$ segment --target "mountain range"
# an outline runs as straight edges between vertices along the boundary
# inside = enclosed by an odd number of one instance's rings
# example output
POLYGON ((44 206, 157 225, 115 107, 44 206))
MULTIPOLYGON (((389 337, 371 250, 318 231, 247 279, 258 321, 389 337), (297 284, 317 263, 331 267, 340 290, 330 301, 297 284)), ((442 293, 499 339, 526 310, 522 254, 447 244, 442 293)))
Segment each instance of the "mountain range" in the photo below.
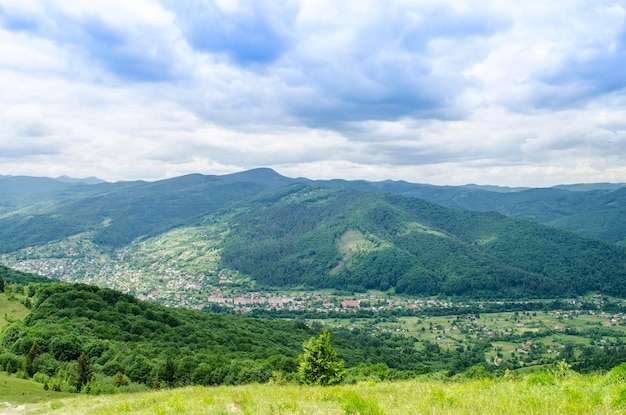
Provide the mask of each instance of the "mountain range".
POLYGON ((222 280, 225 275, 248 279, 258 288, 286 287, 331 288, 352 291, 372 289, 419 295, 458 295, 488 297, 547 297, 577 295, 593 292, 624 296, 626 291, 626 231, 624 217, 626 189, 620 184, 574 185, 540 189, 507 188, 484 186, 436 186, 398 181, 379 182, 288 178, 266 168, 219 176, 194 174, 153 182, 140 181, 109 183, 93 179, 87 181, 26 177, 0 176, 0 260, 8 265, 57 277, 72 273, 74 280, 88 280, 98 273, 98 266, 85 272, 80 262, 98 264, 102 274, 108 269, 133 269, 149 279, 163 278, 164 268, 188 272, 188 279, 222 280))

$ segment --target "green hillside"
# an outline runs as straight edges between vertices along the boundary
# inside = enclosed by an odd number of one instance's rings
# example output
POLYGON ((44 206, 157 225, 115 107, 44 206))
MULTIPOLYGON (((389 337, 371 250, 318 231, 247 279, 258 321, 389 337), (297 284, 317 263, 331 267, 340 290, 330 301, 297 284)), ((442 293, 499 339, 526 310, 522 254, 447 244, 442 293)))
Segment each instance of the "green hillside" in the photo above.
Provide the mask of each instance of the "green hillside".
POLYGON ((439 294, 484 297, 502 296, 507 297, 549 297, 581 294, 592 291, 621 295, 626 294, 625 250, 534 223, 513 220, 499 214, 451 210, 419 199, 383 194, 295 185, 268 193, 244 211, 231 219, 232 229, 223 246, 222 259, 224 265, 249 275, 267 286, 301 285, 318 288, 335 288, 347 290, 386 289, 394 287, 397 293, 429 295, 439 294))
POLYGON ((0 265, 0 277, 7 283, 26 284, 30 283, 43 282, 50 282, 50 279, 33 273, 28 273, 22 272, 15 270, 3 265, 0 265))
MULTIPOLYGON (((0 370, 32 377, 54 390, 75 392, 83 386, 95 393, 197 384, 204 385, 263 383, 273 379, 294 381, 297 377, 298 358, 304 341, 319 334, 320 328, 313 329, 301 321, 271 320, 239 316, 207 313, 179 308, 170 308, 138 300, 134 297, 111 290, 80 284, 47 283, 11 286, 11 296, 32 308, 22 321, 12 321, 0 331, 0 370), (80 385, 77 373, 82 358, 86 362, 92 377, 90 382, 80 385)), ((352 379, 407 379, 422 373, 441 371, 454 374, 483 362, 489 345, 481 340, 461 348, 444 350, 429 341, 418 346, 415 338, 381 332, 362 333, 358 331, 340 330, 333 332, 333 342, 352 379)))
POLYGON ((28 285, 32 310, 23 321, 10 324, 3 330, 0 343, 5 352, 0 355, 0 365, 5 371, 10 364, 13 372, 23 368, 31 375, 39 373, 50 383, 70 391, 75 382, 76 363, 83 352, 89 359, 102 387, 112 386, 118 371, 126 377, 126 381, 152 386, 162 381, 165 385, 197 383, 206 384, 266 382, 274 371, 293 372, 300 346, 313 333, 302 323, 263 320, 222 315, 215 315, 182 309, 171 309, 138 300, 133 297, 110 290, 83 285, 61 284, 28 285))
MULTIPOLYGON (((169 226, 176 225, 177 219, 185 221, 203 207, 213 208, 242 200, 260 190, 298 183, 334 188, 348 188, 368 192, 383 192, 424 199, 448 207, 472 211, 497 212, 515 218, 547 224, 608 242, 626 245, 626 224, 622 220, 626 203, 626 185, 606 183, 567 185, 536 189, 470 185, 460 186, 437 186, 389 180, 378 182, 340 180, 311 180, 303 178, 287 178, 266 167, 220 176, 191 175, 152 183, 140 182, 96 183, 90 185, 46 178, 0 176, 0 226, 5 218, 13 218, 5 223, 8 227, 26 231, 39 225, 48 229, 48 237, 27 242, 40 243, 57 239, 75 230, 71 221, 63 221, 61 217, 52 213, 58 210, 74 209, 81 218, 101 210, 111 212, 122 197, 132 204, 169 203, 178 195, 192 191, 176 204, 177 210, 170 221, 157 210, 124 206, 131 218, 147 214, 157 214, 152 223, 130 230, 124 218, 116 215, 100 218, 114 227, 102 234, 102 242, 118 246, 135 237, 142 236, 146 230, 165 220, 169 226), (241 195, 238 188, 243 183, 254 186, 241 195), (73 203, 93 196, 92 203, 73 203), (224 185, 236 185, 224 194, 224 185), (155 197, 156 193, 170 194, 164 197, 155 197)), ((0 252, 15 248, 12 233, 0 233, 6 241, 0 240, 0 252)), ((96 230, 103 221, 96 221, 90 224, 96 230)))
POLYGON ((405 188, 396 188, 387 185, 381 186, 381 190, 425 199, 448 207, 473 211, 496 212, 515 218, 548 224, 555 227, 575 232, 579 234, 608 242, 626 246, 626 223, 623 219, 626 212, 626 189, 624 185, 595 189, 591 186, 580 186, 581 189, 593 189, 576 191, 569 187, 561 188, 530 189, 516 192, 498 192, 462 187, 442 187, 413 185, 405 188))
POLYGON ((83 232, 90 232, 90 239, 97 244, 109 247, 121 247, 131 242, 136 238, 159 234, 199 216, 244 200, 257 193, 266 187, 252 183, 227 183, 214 176, 191 175, 152 183, 138 182, 93 185, 86 187, 91 190, 81 197, 61 195, 44 210, 35 214, 15 212, 0 219, 0 252, 9 252, 33 245, 38 245, 68 237, 83 232))
POLYGON ((190 295, 217 286, 225 274, 230 281, 246 281, 259 288, 282 287, 331 288, 349 291, 378 290, 417 295, 451 295, 487 298, 554 297, 573 296, 593 292, 622 296, 626 294, 626 250, 542 225, 508 218, 498 213, 453 210, 413 197, 304 184, 283 185, 282 177, 264 169, 251 178, 252 173, 225 177, 192 175, 151 183, 94 184, 87 196, 61 200, 36 215, 15 213, 0 219, 0 260, 7 265, 66 280, 93 283, 147 296, 152 290, 166 291, 176 298, 184 291, 190 295), (177 290, 169 283, 172 278, 182 279, 177 290))

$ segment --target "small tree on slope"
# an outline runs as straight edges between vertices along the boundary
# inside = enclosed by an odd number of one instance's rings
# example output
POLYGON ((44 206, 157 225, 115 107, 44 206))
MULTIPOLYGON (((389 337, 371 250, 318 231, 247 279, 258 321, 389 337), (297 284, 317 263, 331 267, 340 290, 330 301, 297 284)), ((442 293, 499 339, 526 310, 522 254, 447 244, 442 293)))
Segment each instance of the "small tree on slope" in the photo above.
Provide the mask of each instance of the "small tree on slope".
POLYGON ((303 343, 303 354, 300 355, 299 376, 302 383, 309 384, 330 385, 340 383, 345 376, 346 372, 343 361, 336 361, 337 354, 335 348, 330 345, 330 332, 326 330, 317 338, 312 336, 307 342, 303 343))

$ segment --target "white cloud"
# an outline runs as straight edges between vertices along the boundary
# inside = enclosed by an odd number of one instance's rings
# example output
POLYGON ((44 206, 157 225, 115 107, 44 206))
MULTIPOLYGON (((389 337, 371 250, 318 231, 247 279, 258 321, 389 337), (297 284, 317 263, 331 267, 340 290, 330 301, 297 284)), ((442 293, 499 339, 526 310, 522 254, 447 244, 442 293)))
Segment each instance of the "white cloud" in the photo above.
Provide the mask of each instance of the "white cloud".
POLYGON ((611 1, 524 2, 444 1, 283 1, 264 4, 200 0, 181 3, 168 0, 112 1, 0 1, 0 174, 97 175, 107 179, 152 179, 193 172, 222 173, 267 165, 292 176, 363 178, 377 180, 389 178, 442 184, 481 183, 521 185, 543 185, 581 181, 625 181, 626 129, 626 75, 626 14, 624 5, 611 1))

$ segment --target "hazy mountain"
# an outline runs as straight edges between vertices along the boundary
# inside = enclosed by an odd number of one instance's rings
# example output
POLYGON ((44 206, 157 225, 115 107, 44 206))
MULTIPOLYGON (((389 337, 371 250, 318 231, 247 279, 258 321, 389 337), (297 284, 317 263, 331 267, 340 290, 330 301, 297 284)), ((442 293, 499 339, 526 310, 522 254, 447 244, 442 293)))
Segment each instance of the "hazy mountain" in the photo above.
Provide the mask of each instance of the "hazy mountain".
POLYGON ((105 183, 105 181, 96 177, 92 176, 85 178, 74 178, 64 175, 63 176, 57 177, 55 180, 66 183, 79 183, 93 185, 91 184, 96 184, 105 183))
MULTIPOLYGON (((538 222, 573 231, 583 235, 626 246, 626 221, 622 221, 625 211, 624 184, 605 183, 561 185, 549 188, 517 188, 469 184, 464 186, 438 186, 389 180, 376 182, 361 180, 312 180, 304 178, 288 178, 267 167, 219 176, 190 175, 185 177, 194 177, 223 184, 247 183, 259 186, 258 190, 262 188, 283 186, 296 183, 306 183, 335 188, 349 188, 361 191, 391 193, 424 199, 444 206, 458 209, 487 212, 496 212, 515 218, 538 222)), ((20 176, 0 176, 0 214, 24 207, 41 210, 43 202, 70 200, 88 195, 144 186, 148 189, 153 188, 147 181, 107 183, 96 178, 63 180, 20 176), (85 187, 85 182, 94 183, 85 187)), ((157 189, 164 182, 176 187, 187 179, 174 178, 172 182, 166 181, 154 182, 157 189)))

